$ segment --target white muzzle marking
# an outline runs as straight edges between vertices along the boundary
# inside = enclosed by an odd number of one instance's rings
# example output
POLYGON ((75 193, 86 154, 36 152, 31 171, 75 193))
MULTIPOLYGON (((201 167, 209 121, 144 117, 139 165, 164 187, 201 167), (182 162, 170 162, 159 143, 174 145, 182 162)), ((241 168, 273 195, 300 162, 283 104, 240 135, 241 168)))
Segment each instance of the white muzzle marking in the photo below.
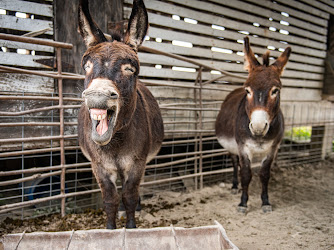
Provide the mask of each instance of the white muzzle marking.
POLYGON ((252 134, 258 136, 265 136, 269 129, 269 116, 267 112, 263 110, 256 110, 252 112, 250 121, 249 126, 249 128, 252 134))

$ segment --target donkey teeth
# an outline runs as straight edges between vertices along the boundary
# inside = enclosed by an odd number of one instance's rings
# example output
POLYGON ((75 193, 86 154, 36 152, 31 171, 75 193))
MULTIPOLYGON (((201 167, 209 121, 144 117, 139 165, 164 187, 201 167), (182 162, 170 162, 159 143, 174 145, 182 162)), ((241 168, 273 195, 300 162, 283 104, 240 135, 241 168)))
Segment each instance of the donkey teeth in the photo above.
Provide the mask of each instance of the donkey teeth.
POLYGON ((101 115, 91 114, 91 119, 97 120, 101 120, 105 119, 107 115, 105 114, 101 115))

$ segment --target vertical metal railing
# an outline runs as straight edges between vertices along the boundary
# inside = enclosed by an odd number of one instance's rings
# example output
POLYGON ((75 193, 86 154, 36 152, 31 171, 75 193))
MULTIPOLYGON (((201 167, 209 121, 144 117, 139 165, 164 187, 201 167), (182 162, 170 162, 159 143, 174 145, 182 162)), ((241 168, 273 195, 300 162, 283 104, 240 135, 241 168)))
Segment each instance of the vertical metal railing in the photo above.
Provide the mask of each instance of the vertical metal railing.
MULTIPOLYGON (((59 106, 59 110, 60 132, 60 155, 61 177, 61 181, 60 190, 61 195, 65 195, 65 182, 66 174, 65 176, 66 171, 65 166, 65 160, 64 139, 64 117, 63 96, 63 79, 59 77, 58 82, 58 88, 59 106)), ((62 74, 62 67, 61 52, 61 48, 56 48, 57 68, 58 75, 61 76, 62 74)), ((61 198, 61 214, 63 218, 65 215, 65 198, 61 198)))

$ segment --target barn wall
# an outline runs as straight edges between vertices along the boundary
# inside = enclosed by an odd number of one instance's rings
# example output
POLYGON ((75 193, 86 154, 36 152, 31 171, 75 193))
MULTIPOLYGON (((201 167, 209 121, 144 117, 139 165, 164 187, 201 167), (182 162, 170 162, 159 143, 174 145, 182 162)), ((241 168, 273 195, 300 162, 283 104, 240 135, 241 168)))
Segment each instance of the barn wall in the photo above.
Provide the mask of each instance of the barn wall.
MULTIPOLYGON (((213 0, 209 1, 187 0, 174 0, 166 1, 146 0, 145 4, 149 11, 150 28, 148 33, 149 39, 142 45, 190 57, 214 67, 240 74, 247 74, 243 68, 243 47, 242 40, 247 33, 250 38, 250 42, 255 53, 260 57, 270 48, 272 59, 277 58, 286 46, 291 46, 293 51, 282 78, 284 88, 282 96, 283 101, 316 101, 321 100, 321 91, 323 84, 324 62, 327 46, 327 28, 329 16, 329 12, 333 13, 333 7, 331 2, 311 1, 289 1, 281 0, 273 2, 263 0, 255 1, 243 1, 213 0), (190 48, 173 45, 175 41, 187 42, 190 48), (224 52, 214 52, 215 48, 224 49, 224 52), (308 2, 318 2, 311 6, 308 2), (303 95, 295 95, 301 90, 303 95)), ((173 66, 196 68, 190 64, 163 57, 140 52, 140 57, 142 65, 140 76, 144 79, 157 79, 167 81, 181 81, 186 85, 190 79, 195 79, 196 73, 181 72, 172 70, 173 66), (156 69, 154 65, 161 65, 162 69, 156 69)), ((233 79, 214 84, 221 86, 241 85, 243 80, 233 79)), ((125 0, 124 18, 129 17, 132 0, 125 0)), ((204 81, 218 76, 208 72, 202 76, 204 81)), ((217 100, 224 100, 224 94, 221 98, 217 97, 217 100)))
MULTIPOLYGON (((36 36, 53 40, 53 10, 52 1, 39 1, 39 3, 20 0, 2 0, 0 3, 0 9, 3 10, 0 16, 0 32, 3 33, 18 35, 26 35, 32 32, 44 30, 45 33, 36 36), (4 9, 6 14, 3 13, 4 9)), ((40 63, 36 60, 53 61, 54 53, 54 49, 48 46, 28 44, 11 41, 0 40, 0 64, 9 66, 22 67, 31 69, 52 70, 52 64, 47 66, 40 63)), ((20 92, 38 92, 44 94, 49 94, 54 92, 54 79, 37 76, 17 74, 11 74, 8 82, 8 74, 0 73, 0 92, 11 92, 15 91, 20 92)))
MULTIPOLYGON (((55 0, 54 3, 54 17, 55 19, 54 23, 55 41, 70 43, 74 45, 73 50, 63 50, 62 54, 63 68, 64 71, 74 73, 85 74, 81 66, 81 60, 82 56, 86 50, 83 40, 78 31, 77 11, 79 1, 55 0)), ((121 21, 123 17, 123 0, 105 0, 101 1, 90 1, 89 4, 90 12, 93 18, 104 32, 108 32, 109 28, 113 23, 121 21)), ((64 80, 64 91, 68 93, 78 93, 82 91, 83 85, 82 81, 74 81, 64 80)))

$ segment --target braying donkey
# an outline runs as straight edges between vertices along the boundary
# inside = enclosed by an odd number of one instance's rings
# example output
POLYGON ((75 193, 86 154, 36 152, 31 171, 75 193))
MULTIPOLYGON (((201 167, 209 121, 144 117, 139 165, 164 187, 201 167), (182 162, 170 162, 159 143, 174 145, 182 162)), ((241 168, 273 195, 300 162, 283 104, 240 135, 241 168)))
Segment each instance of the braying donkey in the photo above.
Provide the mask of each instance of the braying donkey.
POLYGON ((86 75, 84 83, 85 89, 82 94, 84 101, 79 112, 78 125, 79 142, 83 153, 91 162, 93 172, 101 189, 105 211, 107 215, 107 228, 112 229, 116 228, 116 216, 119 204, 119 197, 116 187, 117 173, 120 177, 122 182, 122 199, 126 212, 126 228, 136 228, 135 211, 139 196, 139 185, 145 169, 145 165, 156 155, 160 148, 164 136, 163 122, 158 104, 148 89, 138 80, 139 66, 137 51, 145 36, 148 28, 148 16, 143 0, 134 0, 133 7, 127 29, 124 36, 115 31, 108 40, 91 17, 88 7, 88 0, 80 0, 78 13, 79 23, 79 30, 88 49, 83 56, 82 63, 86 75))
POLYGON ((262 208, 264 212, 272 211, 268 196, 268 184, 270 176, 270 170, 272 163, 276 156, 279 145, 283 137, 284 129, 284 119, 280 107, 280 92, 282 85, 280 79, 283 69, 287 62, 292 49, 288 46, 273 64, 269 65, 269 51, 263 55, 263 65, 260 64, 251 50, 248 37, 244 38, 245 61, 245 67, 249 72, 249 76, 242 88, 235 89, 226 98, 222 105, 215 124, 216 133, 219 143, 231 153, 234 170, 232 191, 236 191, 238 187, 238 166, 240 163, 240 169, 242 192, 241 201, 237 209, 241 212, 246 212, 248 197, 248 187, 252 177, 251 166, 253 155, 260 155, 262 158, 262 164, 260 172, 260 178, 262 185, 262 191, 261 195, 262 203, 262 208))

